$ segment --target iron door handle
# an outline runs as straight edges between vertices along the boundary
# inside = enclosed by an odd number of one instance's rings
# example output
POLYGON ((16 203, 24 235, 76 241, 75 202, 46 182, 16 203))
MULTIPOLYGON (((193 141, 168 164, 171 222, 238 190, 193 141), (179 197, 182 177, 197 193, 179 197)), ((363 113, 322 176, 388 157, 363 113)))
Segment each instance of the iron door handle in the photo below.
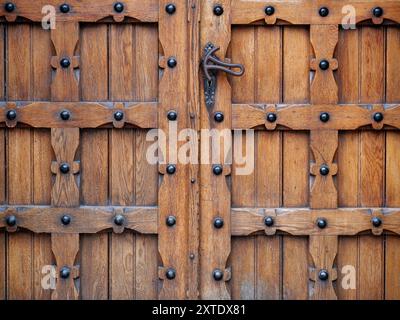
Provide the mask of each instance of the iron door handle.
POLYGON ((216 79, 216 73, 220 71, 224 72, 233 76, 242 76, 246 70, 242 64, 230 63, 225 61, 221 61, 215 54, 220 48, 215 46, 209 42, 206 46, 204 50, 204 55, 202 61, 202 66, 204 74, 205 80, 204 84, 205 98, 206 106, 210 108, 214 106, 215 100, 215 93, 217 85, 216 79), (236 71, 231 69, 240 69, 236 71))

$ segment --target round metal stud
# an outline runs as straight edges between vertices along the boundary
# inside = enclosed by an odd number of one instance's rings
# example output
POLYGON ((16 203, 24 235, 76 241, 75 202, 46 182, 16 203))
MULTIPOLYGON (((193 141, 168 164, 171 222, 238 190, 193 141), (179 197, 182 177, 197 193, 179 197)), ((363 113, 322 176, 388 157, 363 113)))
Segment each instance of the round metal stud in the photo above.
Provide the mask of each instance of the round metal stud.
POLYGON ((176 171, 176 166, 174 165, 168 165, 166 169, 167 173, 171 175, 175 173, 176 171))
POLYGON ((124 216, 122 215, 116 215, 114 218, 114 224, 118 226, 122 226, 124 224, 125 220, 124 216))
POLYGON ((328 175, 330 171, 328 166, 327 165, 323 165, 319 168, 321 169, 319 170, 321 175, 323 176, 327 176, 328 175))
POLYGON ((221 229, 223 227, 224 223, 223 219, 219 217, 218 217, 214 219, 214 227, 217 229, 221 229))
POLYGON ((376 112, 373 116, 374 121, 379 122, 383 121, 384 117, 382 113, 380 112, 376 112))
POLYGON ((70 168, 69 164, 65 163, 62 163, 59 168, 61 173, 65 174, 69 173, 70 169, 70 168))
POLYGON ((124 4, 120 2, 118 2, 114 4, 114 8, 115 12, 120 13, 124 11, 124 4))
POLYGON ((329 274, 327 270, 323 269, 321 270, 320 270, 318 274, 318 278, 322 281, 324 281, 328 280, 329 276, 329 274))
POLYGON ((17 115, 17 114, 16 110, 11 109, 13 110, 8 110, 6 114, 7 119, 10 121, 12 121, 16 119, 17 115))
POLYGON ((60 118, 65 121, 69 120, 70 118, 70 112, 66 110, 63 110, 60 114, 60 118))
POLYGON ((171 68, 175 68, 177 65, 177 61, 174 57, 170 57, 167 62, 168 67, 171 68))
POLYGON ((71 64, 69 59, 67 58, 63 58, 62 60, 61 58, 60 64, 62 68, 68 68, 70 65, 71 64))
POLYGON ((268 113, 267 117, 267 121, 271 123, 276 122, 277 118, 277 117, 276 113, 268 113))
POLYGON ((60 5, 60 12, 64 13, 68 13, 70 10, 70 6, 68 4, 64 3, 65 4, 60 5))
POLYGON ((7 3, 6 3, 4 7, 6 11, 10 13, 14 11, 16 7, 15 4, 9 2, 7 3))
POLYGON ((223 272, 219 269, 215 269, 213 272, 213 278, 217 281, 221 281, 223 278, 223 272))
POLYGON ((265 14, 269 16, 273 15, 275 12, 275 8, 272 6, 267 6, 265 9, 265 14))
POLYGON ((178 116, 177 112, 175 111, 169 111, 167 115, 168 120, 172 121, 176 121, 178 116))
POLYGON ((372 12, 373 12, 373 15, 378 18, 382 16, 384 12, 382 8, 380 7, 375 7, 372 12))
POLYGON ((124 113, 121 111, 116 111, 114 114, 114 118, 116 121, 120 121, 123 120, 124 116, 124 113))
POLYGON ((224 10, 222 6, 220 5, 216 5, 215 7, 214 5, 213 13, 217 16, 221 16, 223 14, 224 10))
POLYGON ((71 217, 68 215, 63 215, 61 218, 61 223, 64 225, 69 225, 71 222, 71 217))
POLYGON ((326 228, 327 224, 327 220, 323 218, 319 218, 317 221, 317 226, 321 229, 322 229, 326 228))
POLYGON ((326 60, 321 60, 319 64, 320 69, 326 71, 324 70, 328 70, 330 65, 328 61, 326 60))
POLYGON ((220 123, 224 121, 224 114, 221 112, 216 112, 214 115, 214 119, 215 121, 220 123))
POLYGON ((371 220, 372 223, 374 227, 380 227, 382 224, 382 220, 378 217, 373 217, 371 220))
POLYGON ((60 277, 63 279, 68 279, 70 275, 71 271, 69 267, 64 266, 60 271, 60 277))
POLYGON ((223 169, 221 165, 217 165, 213 166, 213 173, 216 175, 221 175, 223 171, 223 169))
POLYGON ((176 223, 176 217, 171 215, 167 217, 166 220, 166 225, 170 227, 174 226, 176 223))
POLYGON ((17 224, 17 220, 15 216, 14 215, 10 215, 12 216, 8 216, 6 219, 6 222, 7 226, 12 227, 13 227, 17 224))
POLYGON ((329 15, 329 9, 326 7, 321 7, 319 10, 319 14, 321 17, 325 17, 329 15))
POLYGON ((326 112, 324 112, 320 114, 320 121, 321 121, 325 123, 329 121, 330 119, 330 114, 326 112))
POLYGON ((176 6, 174 4, 170 3, 171 4, 167 4, 165 8, 166 12, 171 15, 175 13, 176 11, 176 6))
POLYGON ((165 275, 167 276, 165 277, 169 280, 173 280, 176 276, 176 272, 175 269, 169 268, 168 268, 165 275))
POLYGON ((266 217, 264 219, 264 224, 268 227, 272 227, 274 223, 274 221, 272 217, 270 216, 266 217))

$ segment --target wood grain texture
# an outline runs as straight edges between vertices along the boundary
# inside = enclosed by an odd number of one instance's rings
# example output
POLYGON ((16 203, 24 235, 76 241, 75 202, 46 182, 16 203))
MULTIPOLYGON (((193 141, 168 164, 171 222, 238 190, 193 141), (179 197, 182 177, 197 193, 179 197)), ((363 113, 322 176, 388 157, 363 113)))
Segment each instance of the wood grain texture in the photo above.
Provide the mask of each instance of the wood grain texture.
MULTIPOLYGON (((176 277, 171 280, 162 278, 162 286, 159 293, 159 299, 185 299, 187 295, 188 249, 188 190, 190 182, 188 166, 178 161, 176 152, 169 150, 162 154, 162 159, 167 163, 160 163, 159 170, 162 176, 158 192, 159 218, 158 248, 163 269, 173 268, 176 272, 176 277), (178 220, 175 226, 171 228, 166 225, 166 218, 172 214, 178 220), (166 164, 175 164, 176 172, 172 175, 166 173, 166 164)), ((159 126, 166 134, 167 145, 173 138, 169 131, 170 123, 176 124, 177 131, 187 128, 188 120, 187 106, 188 74, 188 47, 187 40, 188 32, 187 28, 188 8, 188 2, 183 0, 175 1, 176 6, 181 8, 171 15, 164 9, 169 2, 165 0, 159 0, 159 35, 160 47, 165 58, 175 57, 177 64, 175 68, 166 67, 163 71, 159 83, 159 126), (169 110, 174 110, 179 114, 176 121, 168 121, 166 115, 169 110)), ((178 146, 183 144, 179 142, 178 146)), ((161 64, 161 68, 165 67, 161 64)))
POLYGON ((38 0, 33 2, 24 0, 15 0, 16 10, 11 13, 6 12, 3 5, 0 10, 0 16, 4 16, 10 22, 15 21, 17 17, 23 17, 32 21, 41 22, 43 17, 42 8, 48 4, 56 8, 56 21, 64 22, 65 21, 73 21, 96 22, 107 17, 112 17, 114 21, 121 22, 126 17, 145 22, 154 22, 158 21, 158 0, 148 0, 144 3, 139 0, 124 0, 124 11, 120 13, 115 12, 114 8, 115 0, 107 0, 100 2, 90 0, 83 3, 78 0, 67 1, 72 10, 67 14, 61 13, 59 9, 60 2, 56 0, 38 0))
POLYGON ((363 1, 339 1, 332 0, 322 1, 309 1, 305 0, 295 1, 281 1, 277 0, 269 1, 268 4, 274 6, 275 10, 275 14, 271 16, 267 16, 264 12, 267 2, 240 0, 234 2, 232 6, 232 24, 247 24, 258 21, 265 21, 266 24, 274 24, 278 21, 283 21, 287 23, 294 24, 317 25, 334 24, 338 25, 342 23, 343 16, 342 11, 342 7, 349 4, 353 6, 357 13, 356 22, 360 22, 366 20, 372 20, 372 23, 379 24, 383 22, 383 19, 389 19, 400 23, 400 9, 397 1, 376 0, 372 1, 367 0, 363 1), (372 9, 377 6, 381 6, 385 13, 383 17, 379 18, 375 18, 372 14, 372 9), (322 17, 317 13, 322 5, 330 8, 330 14, 326 17, 322 17))
MULTIPOLYGON (((231 251, 230 224, 229 216, 231 201, 231 194, 227 182, 231 168, 222 154, 216 159, 218 163, 203 164, 200 169, 201 183, 200 198, 201 222, 200 233, 208 236, 202 236, 200 241, 201 271, 200 296, 204 299, 227 299, 231 297, 226 281, 228 272, 227 260, 231 251), (224 225, 222 229, 213 228, 213 220, 218 216, 224 220, 224 225), (215 281, 212 274, 215 269, 221 270, 225 275, 222 281, 215 281), (218 176, 213 174, 213 164, 219 164, 223 166, 223 173, 218 176), (216 247, 215 243, 220 243, 216 247)), ((201 12, 202 19, 201 23, 200 42, 202 50, 208 42, 212 42, 215 46, 219 47, 218 56, 221 60, 225 59, 231 38, 230 15, 230 1, 224 1, 220 3, 224 8, 224 14, 218 17, 213 14, 214 2, 207 0, 202 3, 201 12)), ((224 130, 231 128, 231 107, 232 97, 231 87, 225 74, 219 72, 217 76, 218 88, 215 98, 216 102, 214 108, 207 109, 203 98, 201 104, 201 128, 224 130), (224 113, 224 121, 220 123, 215 122, 213 115, 217 110, 224 113)), ((207 157, 211 157, 211 146, 200 152, 202 157, 204 152, 207 157)), ((224 145, 221 141, 222 151, 224 145)))

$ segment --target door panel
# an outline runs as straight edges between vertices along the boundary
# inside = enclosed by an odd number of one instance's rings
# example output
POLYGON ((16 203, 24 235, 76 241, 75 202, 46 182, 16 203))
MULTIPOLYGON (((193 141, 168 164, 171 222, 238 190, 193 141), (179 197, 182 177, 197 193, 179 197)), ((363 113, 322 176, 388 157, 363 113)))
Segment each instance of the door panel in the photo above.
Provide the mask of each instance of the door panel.
POLYGON ((347 1, 150 0, 100 1, 67 1, 68 11, 63 13, 57 1, 14 0, 13 7, 0 6, 0 216, 0 299, 400 299, 399 217, 400 127, 400 61, 400 2, 379 0, 347 1), (222 153, 209 162, 215 147, 206 143, 213 132, 226 134, 216 145, 231 146, 225 158, 222 153), (46 4, 50 19, 55 12, 55 29, 42 28, 42 9, 46 4), (189 146, 193 162, 183 163, 174 154, 189 146), (242 64, 246 72, 240 76, 231 75, 229 64, 242 64), (341 13, 344 6, 355 13, 354 17, 341 13), (148 161, 155 149, 159 159, 148 161), (251 170, 243 174, 244 165, 250 164, 251 170), (191 129, 189 136, 182 136, 185 129, 191 129), (342 24, 349 19, 354 28, 342 24), (204 58, 214 48, 220 49, 204 58))

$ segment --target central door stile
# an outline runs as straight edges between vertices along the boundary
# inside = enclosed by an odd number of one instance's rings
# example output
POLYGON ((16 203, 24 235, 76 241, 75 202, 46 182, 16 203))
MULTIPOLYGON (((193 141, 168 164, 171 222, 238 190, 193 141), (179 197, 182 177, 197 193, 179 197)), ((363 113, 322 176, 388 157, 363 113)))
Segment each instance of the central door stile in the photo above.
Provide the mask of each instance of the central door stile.
MULTIPOLYGON (((231 299, 227 283, 230 278, 230 269, 226 264, 231 251, 231 229, 230 225, 231 195, 227 180, 231 173, 231 165, 224 156, 224 136, 231 135, 231 87, 224 72, 220 72, 215 76, 218 87, 215 93, 215 103, 208 107, 203 96, 201 100, 200 114, 202 130, 209 129, 220 135, 220 158, 218 163, 213 163, 212 143, 208 145, 207 149, 203 148, 205 140, 201 142, 201 156, 200 177, 201 181, 200 200, 200 232, 201 236, 200 243, 201 269, 200 282, 200 294, 202 299, 231 299), (222 116, 216 117, 217 112, 222 116), (208 162, 204 163, 206 158, 208 162)), ((209 42, 220 48, 217 55, 223 62, 231 39, 230 13, 231 0, 224 0, 217 3, 212 0, 206 0, 201 3, 201 15, 200 48, 204 49, 209 42)), ((201 81, 202 85, 202 92, 204 92, 205 81, 201 81)))
POLYGON ((159 38, 162 55, 160 59, 160 66, 163 70, 159 84, 159 137, 165 136, 165 151, 160 144, 161 153, 159 167, 161 178, 158 199, 159 206, 158 227, 158 248, 161 260, 159 270, 159 277, 162 281, 159 297, 161 299, 185 299, 189 296, 187 292, 188 284, 188 266, 190 253, 188 248, 189 208, 189 199, 188 195, 190 186, 189 165, 178 161, 178 148, 188 141, 179 141, 175 135, 188 127, 188 47, 188 4, 186 0, 177 0, 172 3, 165 0, 159 0, 159 38))

